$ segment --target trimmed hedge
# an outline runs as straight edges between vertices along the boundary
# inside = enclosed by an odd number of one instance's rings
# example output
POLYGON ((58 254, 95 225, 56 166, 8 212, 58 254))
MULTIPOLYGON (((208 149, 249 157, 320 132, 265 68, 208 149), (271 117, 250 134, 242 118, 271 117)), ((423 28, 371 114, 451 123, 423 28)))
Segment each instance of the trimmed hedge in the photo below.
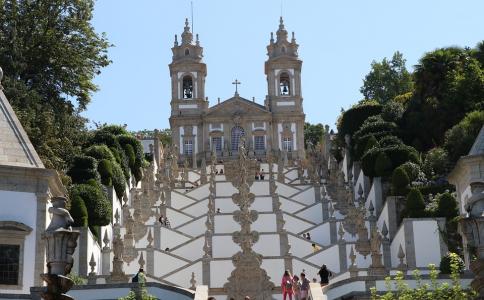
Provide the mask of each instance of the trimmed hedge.
POLYGON ((131 147, 133 151, 135 158, 134 164, 130 164, 130 168, 133 175, 137 181, 141 180, 142 176, 142 170, 144 163, 144 153, 143 148, 141 144, 134 136, 126 134, 118 135, 117 137, 120 144, 124 150, 130 162, 132 161, 131 147))
POLYGON ((98 163, 98 171, 101 177, 101 183, 104 185, 108 186, 112 186, 113 168, 111 160, 103 159, 98 163))
POLYGON ((114 163, 112 166, 113 175, 112 179, 112 183, 117 196, 120 201, 121 201, 125 191, 127 183, 123 173, 123 171, 119 165, 120 164, 114 163))
POLYGON ((392 178, 392 193, 395 195, 402 196, 406 195, 408 188, 409 183, 410 185, 410 180, 405 170, 402 166, 400 166, 393 171, 392 178))
POLYGON ((392 168, 392 162, 384 152, 380 152, 377 157, 375 161, 374 172, 375 170, 375 175, 378 177, 387 177, 391 174, 392 168))
POLYGON ((339 138, 343 140, 345 135, 348 134, 351 136, 357 131, 368 117, 380 114, 383 106, 375 102, 364 102, 366 103, 359 104, 349 109, 342 114, 339 120, 337 125, 338 133, 339 138))
POLYGON ((85 149, 84 152, 87 156, 90 156, 96 158, 97 160, 101 160, 106 159, 110 161, 115 161, 115 157, 111 151, 106 145, 102 144, 100 145, 93 145, 85 149))
POLYGON ((71 207, 69 211, 71 215, 74 220, 74 222, 73 226, 78 227, 87 227, 88 223, 88 212, 84 202, 82 198, 78 195, 74 196, 76 197, 71 198, 71 207))
POLYGON ((434 215, 437 217, 445 217, 447 221, 449 221, 458 216, 459 214, 458 204, 455 198, 449 193, 447 192, 442 194, 438 195, 438 205, 434 215))
POLYGON ((81 155, 83 156, 78 156, 74 157, 73 162, 71 167, 67 173, 71 178, 73 183, 84 183, 91 179, 95 179, 96 181, 99 177, 97 170, 97 162, 95 158, 89 156, 85 156, 81 155))
POLYGON ((423 196, 419 190, 415 188, 412 188, 409 192, 406 199, 405 216, 411 218, 417 218, 426 217, 427 215, 426 211, 425 210, 425 205, 424 201, 423 196))
MULTIPOLYGON (((420 162, 419 161, 419 157, 417 151, 412 147, 403 144, 401 145, 397 145, 391 146, 384 148, 373 148, 369 150, 365 153, 361 159, 362 168, 366 176, 373 177, 377 177, 381 176, 383 169, 379 165, 379 173, 376 172, 376 161, 380 154, 383 153, 388 157, 391 163, 390 171, 404 163, 408 161, 416 163, 420 162)), ((383 172, 385 174, 387 172, 383 172)))
POLYGON ((416 180, 418 178, 421 171, 420 166, 417 164, 413 162, 407 161, 409 162, 406 162, 399 167, 402 167, 405 171, 406 173, 409 178, 410 182, 412 182, 416 180))
POLYGON ((70 198, 74 199, 77 197, 81 198, 84 202, 87 209, 88 217, 88 222, 89 226, 104 226, 109 224, 111 220, 112 213, 111 204, 104 193, 100 184, 95 181, 91 181, 87 184, 76 184, 72 185, 70 192, 70 198))

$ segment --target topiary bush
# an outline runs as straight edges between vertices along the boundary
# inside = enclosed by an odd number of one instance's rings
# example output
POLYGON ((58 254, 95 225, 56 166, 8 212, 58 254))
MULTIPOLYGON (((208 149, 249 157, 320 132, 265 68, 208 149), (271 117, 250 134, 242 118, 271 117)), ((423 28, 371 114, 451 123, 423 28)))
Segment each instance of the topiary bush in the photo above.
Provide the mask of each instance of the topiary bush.
POLYGON ((405 196, 408 190, 408 185, 410 184, 410 180, 405 170, 402 166, 400 166, 393 171, 392 176, 392 192, 393 194, 399 196, 405 196))
POLYGON ((74 222, 73 226, 76 227, 87 227, 88 223, 88 212, 84 202, 80 196, 76 195, 75 197, 71 198, 71 206, 69 210, 69 211, 71 215, 74 220, 74 222))
POLYGON ((381 112, 382 106, 376 102, 372 102, 368 101, 368 102, 361 103, 356 105, 344 112, 343 112, 338 121, 337 127, 338 131, 338 137, 342 140, 344 140, 344 137, 347 133, 351 136, 358 130, 366 119, 371 116, 379 114, 381 112))
POLYGON ((72 166, 67 173, 71 178, 73 183, 84 183, 90 179, 99 179, 99 175, 97 171, 97 162, 95 158, 88 156, 76 156, 73 160, 72 166))
POLYGON ((406 162, 399 167, 402 167, 405 171, 406 173, 409 178, 410 182, 412 182, 419 178, 421 171, 420 166, 417 164, 413 162, 408 161, 406 162))
POLYGON ((449 221, 453 219, 459 215, 458 203, 452 194, 448 192, 444 193, 437 196, 437 204, 438 202, 437 208, 435 212, 435 216, 438 217, 445 217, 447 221, 449 221))
POLYGON ((432 177, 432 174, 437 175, 447 174, 448 164, 448 157, 447 153, 444 149, 439 147, 435 147, 427 152, 423 164, 423 170, 429 179, 432 177))
POLYGON ((102 144, 100 145, 93 145, 85 149, 84 152, 87 156, 90 156, 95 158, 99 161, 100 160, 106 159, 110 161, 115 161, 115 157, 114 157, 112 152, 111 151, 106 145, 102 144))
POLYGON ((459 255, 455 253, 450 252, 441 258, 439 269, 441 274, 452 274, 452 263, 454 264, 453 268, 455 268, 454 272, 461 273, 463 272, 465 265, 464 266, 464 261, 462 259, 459 255))
POLYGON ((77 197, 81 198, 84 202, 87 209, 88 217, 88 226, 104 226, 109 224, 111 220, 112 211, 111 204, 102 190, 101 185, 97 182, 92 180, 87 184, 75 184, 71 186, 70 193, 70 198, 74 199, 77 197))
POLYGON ((133 147, 129 144, 125 144, 122 146, 127 158, 128 158, 128 164, 131 170, 132 173, 135 168, 136 168, 136 156, 133 147))
POLYGON ((133 135, 124 134, 117 137, 120 144, 123 148, 130 162, 132 160, 131 155, 131 148, 134 152, 135 158, 134 164, 130 164, 130 168, 132 173, 137 181, 141 180, 142 173, 141 170, 144 165, 144 153, 143 148, 139 140, 137 140, 133 135), (130 145, 131 147, 127 147, 130 145))
POLYGON ((380 152, 382 153, 379 153, 375 161, 375 175, 378 177, 386 177, 390 176, 392 169, 392 162, 384 152, 380 152))
POLYGON ((124 176, 123 172, 119 164, 115 163, 113 165, 113 172, 112 181, 114 189, 119 200, 121 200, 124 194, 126 187, 127 183, 124 176))
POLYGON ((426 217, 427 215, 426 211, 425 210, 425 205, 424 201, 423 196, 419 190, 415 188, 412 188, 407 195, 406 201, 405 212, 405 216, 409 218, 417 218, 426 217))
POLYGON ((105 185, 106 186, 112 186, 113 168, 111 161, 107 159, 103 159, 99 161, 98 166, 98 171, 101 177, 101 183, 105 185))
POLYGON ((398 122, 402 117, 404 112, 404 108, 403 104, 397 101, 389 101, 382 106, 382 111, 381 115, 384 120, 394 122, 398 122))
POLYGON ((403 142, 397 137, 393 135, 386 135, 379 140, 379 143, 382 148, 386 148, 392 146, 396 146, 403 145, 403 142))

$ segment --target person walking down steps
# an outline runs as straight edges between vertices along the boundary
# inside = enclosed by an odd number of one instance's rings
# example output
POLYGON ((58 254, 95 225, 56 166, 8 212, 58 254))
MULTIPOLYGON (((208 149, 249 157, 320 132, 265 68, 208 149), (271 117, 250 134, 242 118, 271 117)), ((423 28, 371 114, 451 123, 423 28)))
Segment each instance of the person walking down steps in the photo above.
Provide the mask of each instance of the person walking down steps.
POLYGON ((325 264, 323 264, 320 269, 318 273, 319 277, 320 275, 321 282, 320 280, 321 286, 324 286, 328 284, 329 282, 329 277, 333 276, 332 275, 332 272, 328 270, 325 264))
POLYGON ((283 278, 282 276, 281 284, 283 296, 283 300, 286 300, 287 296, 289 296, 289 300, 292 300, 293 292, 293 279, 289 272, 289 270, 286 270, 284 273, 283 278))
POLYGON ((310 282, 306 277, 305 273, 302 273, 300 274, 301 278, 301 284, 300 299, 303 300, 307 300, 308 298, 309 286, 310 282))

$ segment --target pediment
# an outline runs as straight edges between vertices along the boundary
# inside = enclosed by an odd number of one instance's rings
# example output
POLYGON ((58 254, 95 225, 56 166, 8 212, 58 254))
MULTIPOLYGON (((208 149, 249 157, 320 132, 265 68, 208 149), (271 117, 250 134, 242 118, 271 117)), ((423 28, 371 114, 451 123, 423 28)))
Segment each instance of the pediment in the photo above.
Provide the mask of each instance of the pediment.
POLYGON ((207 116, 232 116, 255 115, 265 115, 270 113, 265 107, 261 105, 240 97, 233 97, 210 108, 207 116))

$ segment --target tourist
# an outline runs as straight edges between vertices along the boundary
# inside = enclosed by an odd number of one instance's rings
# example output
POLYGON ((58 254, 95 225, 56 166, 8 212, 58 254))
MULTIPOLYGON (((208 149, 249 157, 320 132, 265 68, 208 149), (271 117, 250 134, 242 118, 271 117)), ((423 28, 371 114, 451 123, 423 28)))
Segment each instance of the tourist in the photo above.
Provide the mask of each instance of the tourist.
POLYGON ((169 252, 170 250, 169 246, 168 248, 167 246, 165 249, 166 252, 169 252))
POLYGON ((140 268, 136 275, 132 278, 132 282, 135 283, 141 283, 141 284, 145 283, 145 279, 144 270, 141 268, 140 268))
POLYGON ((306 238, 307 240, 311 240, 311 237, 309 232, 306 233, 306 238))
POLYGON ((168 217, 165 217, 164 222, 165 227, 170 228, 171 228, 171 225, 169 220, 168 217))
POLYGON ((293 278, 293 288, 294 296, 295 300, 299 300, 301 299, 300 296, 301 284, 297 275, 294 275, 293 278))
POLYGON ((162 214, 159 218, 159 223, 160 221, 161 225, 164 225, 164 221, 165 223, 164 219, 165 220, 163 215, 162 214))
POLYGON ((217 208, 216 213, 218 214, 222 213, 220 211, 220 208, 217 208))
POLYGON ((329 282, 329 277, 332 276, 332 272, 328 270, 325 264, 324 263, 321 267, 321 268, 318 273, 318 276, 319 274, 321 280, 320 282, 321 286, 324 286, 328 284, 329 282))
POLYGON ((260 180, 264 180, 264 169, 262 169, 260 175, 260 180))
POLYGON ((225 174, 224 173, 224 170, 222 168, 219 173, 221 175, 225 174))
POLYGON ((300 299, 303 300, 307 300, 309 288, 309 283, 310 283, 308 279, 306 278, 305 273, 302 273, 300 274, 301 278, 301 295, 300 299))
POLYGON ((312 243, 312 247, 313 253, 315 253, 321 250, 321 247, 320 247, 314 243, 312 243))
POLYGON ((283 296, 283 300, 286 300, 287 295, 289 295, 289 300, 292 300, 293 290, 293 279, 290 274, 289 270, 286 270, 284 273, 283 278, 282 276, 281 284, 283 296))

